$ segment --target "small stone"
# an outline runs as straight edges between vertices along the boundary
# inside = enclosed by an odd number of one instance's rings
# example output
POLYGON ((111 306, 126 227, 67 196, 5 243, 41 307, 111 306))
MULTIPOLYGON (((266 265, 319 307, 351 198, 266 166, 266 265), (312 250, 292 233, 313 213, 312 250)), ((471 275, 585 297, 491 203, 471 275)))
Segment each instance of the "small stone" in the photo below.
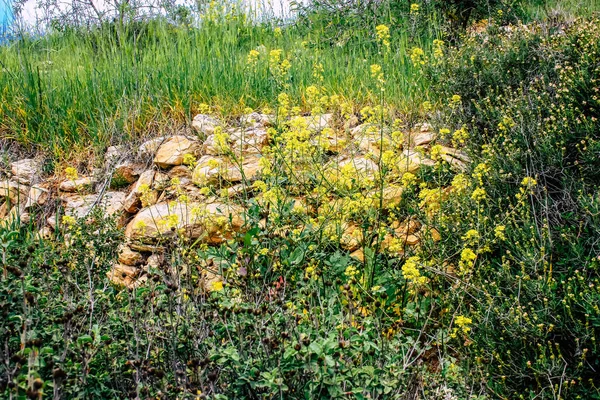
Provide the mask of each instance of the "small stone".
POLYGON ((107 272, 107 276, 113 284, 120 286, 124 286, 128 288, 133 288, 138 286, 142 282, 138 279, 141 271, 139 268, 132 266, 125 265, 120 263, 115 263, 110 270, 107 272))
POLYGON ((19 183, 28 185, 34 182, 34 180, 38 179, 41 173, 41 164, 39 161, 32 159, 23 159, 18 161, 11 163, 11 171, 14 177, 19 183))
POLYGON ((369 192, 369 197, 376 199, 377 202, 380 195, 383 194, 383 199, 382 204, 384 208, 391 208, 395 207, 400 204, 404 190, 404 188, 400 186, 394 185, 388 185, 384 187, 383 191, 376 190, 369 192))
POLYGON ((169 167, 183 164, 184 156, 188 154, 195 155, 199 152, 200 144, 195 140, 181 135, 177 135, 171 137, 161 144, 157 151, 154 159, 154 163, 161 168, 167 168, 169 167))
POLYGON ((240 123, 245 126, 251 126, 258 127, 260 126, 265 127, 273 125, 275 122, 275 116, 270 114, 264 114, 256 112, 252 112, 252 113, 244 115, 240 118, 240 123))
POLYGON ((364 239, 362 230, 357 224, 352 223, 347 225, 346 224, 344 231, 341 236, 340 241, 341 247, 347 250, 352 251, 356 250, 361 246, 364 239))
POLYGON ((461 172, 465 172, 467 170, 467 166, 464 162, 459 159, 446 154, 440 154, 440 157, 446 162, 454 169, 461 172))
POLYGON ((168 173, 168 177, 173 178, 186 179, 190 179, 191 181, 192 175, 192 170, 187 166, 183 165, 179 165, 172 168, 168 173))
POLYGON ((147 156, 151 157, 155 155, 160 145, 164 143, 169 137, 156 137, 158 138, 151 139, 147 141, 140 145, 138 149, 139 154, 143 156, 147 156))
POLYGON ((401 173, 409 172, 414 173, 424 166, 434 166, 436 162, 424 156, 421 152, 413 150, 405 150, 402 152, 402 156, 398 164, 401 173))
POLYGON ((358 126, 359 126, 360 122, 358 117, 355 115, 353 114, 349 116, 349 118, 345 121, 344 125, 344 129, 347 131, 349 131, 354 128, 358 126))
POLYGON ((68 193, 86 191, 90 190, 93 184, 94 184, 94 180, 90 177, 82 177, 74 180, 67 180, 62 182, 59 186, 59 190, 65 192, 70 192, 68 193))
POLYGON ((365 257, 364 252, 362 249, 357 249, 359 250, 356 250, 350 254, 350 257, 360 262, 364 262, 365 261, 365 257))
POLYGON ((55 214, 47 218, 46 222, 48 223, 48 224, 53 230, 56 229, 57 223, 57 219, 55 214))
POLYGON ((148 257, 145 269, 153 268, 154 269, 158 269, 163 264, 163 260, 164 258, 162 255, 158 254, 153 254, 148 257))
POLYGON ((210 292, 215 290, 219 290, 222 286, 223 279, 221 275, 216 274, 213 272, 208 270, 204 270, 203 284, 202 284, 205 291, 210 292))
POLYGON ((38 231, 38 235, 41 239, 46 240, 51 239, 53 236, 54 232, 55 231, 48 226, 45 226, 38 231))
POLYGON ((113 173, 113 180, 117 180, 126 182, 128 184, 134 183, 145 169, 145 165, 129 162, 119 163, 119 164, 115 166, 113 173))
POLYGON ((0 205, 0 219, 2 219, 6 217, 10 211, 11 208, 10 201, 3 201, 0 205))
POLYGON ((25 211, 26 210, 37 205, 43 205, 47 200, 49 196, 49 192, 45 189, 40 187, 32 186, 29 191, 27 201, 24 207, 25 211))
POLYGON ((460 150, 444 146, 440 146, 440 154, 445 155, 447 155, 457 159, 463 162, 464 163, 470 163, 471 161, 470 157, 467 154, 460 150))
POLYGON ((328 114, 311 115, 309 116, 303 117, 306 123, 307 129, 313 131, 320 131, 326 128, 330 127, 333 119, 333 114, 328 113, 328 114))
POLYGON ((261 152, 264 146, 268 144, 269 138, 267 131, 263 128, 251 128, 249 129, 231 129, 226 132, 229 134, 229 139, 231 150, 237 154, 250 153, 257 154, 261 152))
POLYGON ((118 261, 125 265, 131 266, 135 266, 143 263, 143 257, 141 253, 132 250, 129 246, 124 245, 120 247, 119 252, 118 261))
POLYGON ((107 148, 104 159, 105 161, 105 166, 109 167, 118 163, 125 158, 126 151, 124 146, 111 146, 107 148))
POLYGON ((196 131, 205 135, 212 135, 217 127, 221 125, 220 121, 214 117, 204 114, 199 114, 194 117, 191 125, 196 131))
POLYGON ((29 186, 22 184, 9 180, 2 180, 0 183, 0 198, 8 198, 12 204, 22 204, 26 202, 28 197, 29 191, 29 186))
POLYGON ((132 250, 140 252, 151 253, 161 253, 165 251, 165 248, 161 246, 153 245, 146 244, 138 242, 132 242, 127 245, 132 249, 132 250))
POLYGON ((405 239, 406 244, 410 246, 415 246, 415 245, 419 244, 420 240, 418 236, 414 235, 408 235, 405 239))
POLYGON ((434 140, 435 140, 436 136, 433 132, 429 132, 428 131, 424 132, 419 132, 409 136, 409 147, 425 146, 426 145, 430 143, 434 140))
POLYGON ((158 192, 152 189, 155 173, 153 170, 149 170, 142 173, 134 186, 123 202, 123 209, 129 213, 136 213, 141 207, 143 201, 145 206, 148 206, 156 203, 158 199, 158 192))
POLYGON ((232 183, 244 181, 251 181, 256 178, 261 169, 259 164, 260 156, 256 155, 243 155, 241 158, 241 167, 239 164, 240 161, 233 161, 227 157, 204 156, 198 162, 193 172, 192 181, 197 185, 201 187, 211 183, 217 182, 219 178, 232 183))

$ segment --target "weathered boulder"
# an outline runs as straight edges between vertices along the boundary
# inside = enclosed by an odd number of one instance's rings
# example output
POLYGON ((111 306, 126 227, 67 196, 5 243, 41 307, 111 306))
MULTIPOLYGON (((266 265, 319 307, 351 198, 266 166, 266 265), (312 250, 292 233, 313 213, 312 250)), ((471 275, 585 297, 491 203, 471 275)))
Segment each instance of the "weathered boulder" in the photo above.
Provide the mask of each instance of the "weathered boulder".
POLYGON ((159 203, 141 210, 127 226, 125 234, 129 239, 149 243, 155 242, 165 238, 169 238, 179 234, 186 238, 197 239, 210 244, 216 244, 233 237, 234 233, 240 231, 244 224, 243 211, 240 207, 219 203, 204 204, 200 203, 168 202, 159 203))
POLYGON ((154 163, 161 168, 167 168, 169 167, 183 164, 184 156, 188 154, 197 155, 200 149, 200 144, 197 140, 181 135, 177 135, 169 138, 161 144, 157 151, 154 159, 154 163))

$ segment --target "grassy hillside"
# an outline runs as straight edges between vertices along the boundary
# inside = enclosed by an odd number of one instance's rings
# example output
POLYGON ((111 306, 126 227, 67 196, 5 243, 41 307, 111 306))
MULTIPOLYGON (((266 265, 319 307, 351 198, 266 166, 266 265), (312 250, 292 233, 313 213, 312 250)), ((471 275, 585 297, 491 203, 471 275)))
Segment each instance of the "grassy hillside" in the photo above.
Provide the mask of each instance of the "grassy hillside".
MULTIPOLYGON (((383 2, 380 8, 337 11, 317 1, 290 25, 252 23, 242 13, 212 8, 198 26, 175 26, 159 21, 118 28, 111 24, 88 31, 69 29, 40 38, 25 38, 0 49, 4 69, 0 77, 0 132, 6 161, 39 151, 57 167, 45 170, 51 200, 22 214, 8 213, 0 225, 0 398, 268 399, 600 399, 600 21, 595 0, 562 2, 484 2, 464 28, 448 2, 383 2), (193 139, 203 143, 201 152, 185 154, 176 167, 142 160, 153 178, 143 185, 110 176, 95 189, 115 193, 139 190, 140 210, 109 215, 100 207, 78 219, 64 213, 66 200, 90 196, 84 187, 68 194, 55 187, 92 174, 91 167, 103 166, 106 147, 124 143, 132 154, 139 138, 181 132, 198 112, 217 119, 209 134, 201 129, 193 139), (190 237, 177 210, 189 206, 191 216, 208 220, 205 236, 190 237), (267 137, 258 154, 235 147, 238 130, 267 137), (138 216, 158 202, 169 214, 150 225, 138 216), (147 230, 164 232, 148 242, 134 239, 131 230, 143 237, 147 230), (124 248, 138 261, 123 265, 124 248), (41 233, 51 215, 58 225, 41 233), (239 119, 254 110, 265 113, 239 119), (225 178, 239 172, 241 179, 225 178)), ((19 186, 5 184, 2 212, 18 201, 19 186)))

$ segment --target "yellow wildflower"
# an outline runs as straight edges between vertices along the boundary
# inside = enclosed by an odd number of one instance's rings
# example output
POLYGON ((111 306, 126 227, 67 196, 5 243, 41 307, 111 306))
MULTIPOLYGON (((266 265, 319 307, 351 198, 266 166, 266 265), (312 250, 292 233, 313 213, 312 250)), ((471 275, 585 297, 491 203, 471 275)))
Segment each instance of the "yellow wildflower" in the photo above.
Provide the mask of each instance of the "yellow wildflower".
POLYGON ((467 333, 472 329, 468 326, 472 324, 472 319, 467 317, 461 316, 457 316, 455 320, 455 324, 465 333, 467 333))

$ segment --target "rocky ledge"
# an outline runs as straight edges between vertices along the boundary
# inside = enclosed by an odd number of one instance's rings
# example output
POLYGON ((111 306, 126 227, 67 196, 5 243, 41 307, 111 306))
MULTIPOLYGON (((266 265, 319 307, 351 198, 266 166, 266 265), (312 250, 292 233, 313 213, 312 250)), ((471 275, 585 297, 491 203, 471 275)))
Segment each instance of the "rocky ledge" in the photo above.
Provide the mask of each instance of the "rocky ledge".
MULTIPOLYGON (((82 176, 73 168, 66 172, 67 177, 42 178, 42 163, 35 158, 18 160, 11 164, 10 173, 0 181, 0 216, 3 224, 30 223, 32 214, 45 216, 36 220, 40 236, 46 237, 79 218, 90 221, 94 207, 101 207, 105 215, 117 217, 125 233, 125 242, 120 246, 118 258, 108 275, 115 284, 131 288, 144 284, 151 268, 160 268, 164 258, 165 244, 177 237, 208 245, 217 245, 233 238, 245 229, 245 206, 253 194, 252 183, 261 176, 261 160, 264 146, 277 146, 270 134, 274 116, 252 113, 239 119, 237 126, 228 126, 210 115, 197 115, 192 122, 193 133, 154 138, 143 143, 133 151, 122 146, 113 146, 107 149, 103 168, 82 176), (221 186, 220 196, 212 195, 201 188, 217 183, 221 186)), ((331 114, 304 117, 305 126, 312 134, 311 142, 318 141, 327 148, 330 158, 329 164, 339 169, 350 163, 357 173, 372 176, 377 173, 379 165, 377 159, 384 148, 381 143, 393 141, 390 131, 375 129, 369 124, 360 124, 355 116, 337 127, 331 114)), ((414 173, 424 166, 433 166, 430 144, 437 138, 429 124, 421 124, 402 134, 402 144, 396 147, 401 171, 414 173)), ((424 237, 440 240, 439 233, 410 219, 393 223, 393 233, 387 235, 381 243, 382 250, 391 245, 417 246, 424 237)), ((340 236, 340 246, 362 261, 363 230, 353 223, 345 223, 340 236)), ((456 170, 463 170, 469 158, 459 150, 437 145, 435 154, 456 170)), ((399 203, 404 188, 391 183, 383 190, 365 194, 374 198, 383 195, 383 207, 389 207, 399 203)), ((220 279, 217 275, 206 273, 207 283, 220 279)), ((297 196, 298 205, 304 203, 302 196, 297 196)))

